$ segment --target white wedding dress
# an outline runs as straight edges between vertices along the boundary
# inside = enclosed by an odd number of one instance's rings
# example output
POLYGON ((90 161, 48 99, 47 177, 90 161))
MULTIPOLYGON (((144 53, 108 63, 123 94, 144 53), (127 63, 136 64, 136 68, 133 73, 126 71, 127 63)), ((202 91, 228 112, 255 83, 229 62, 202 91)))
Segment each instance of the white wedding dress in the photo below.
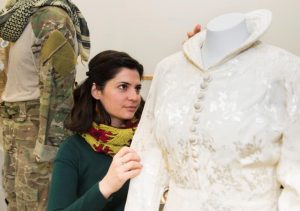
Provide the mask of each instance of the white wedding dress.
POLYGON ((142 158, 143 169, 140 175, 131 181, 126 207, 125 211, 157 211, 160 199, 165 188, 170 188, 164 211, 300 211, 300 205, 300 59, 284 50, 258 41, 259 37, 268 27, 272 16, 266 11, 260 10, 248 14, 247 23, 252 31, 249 39, 241 46, 217 64, 207 70, 202 67, 200 46, 205 39, 205 31, 184 43, 183 50, 165 59, 158 64, 140 123, 133 140, 132 146, 142 158), (257 18, 263 18, 262 25, 257 24, 257 18))

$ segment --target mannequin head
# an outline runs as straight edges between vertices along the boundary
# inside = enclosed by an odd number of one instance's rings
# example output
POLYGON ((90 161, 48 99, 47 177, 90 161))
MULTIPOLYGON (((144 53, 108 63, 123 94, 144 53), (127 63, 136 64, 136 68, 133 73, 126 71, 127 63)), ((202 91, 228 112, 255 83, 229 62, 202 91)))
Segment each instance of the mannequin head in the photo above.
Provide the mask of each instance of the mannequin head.
POLYGON ((206 38, 201 49, 203 62, 205 67, 209 67, 217 63, 229 53, 233 50, 237 48, 249 37, 249 33, 246 24, 245 15, 241 13, 230 13, 228 14, 222 15, 215 18, 208 23, 207 26, 206 38))
POLYGON ((230 14, 226 14, 219 16, 218 16, 211 20, 207 25, 207 29, 210 31, 221 32, 225 30, 229 30, 233 28, 235 28, 240 25, 243 26, 245 19, 245 18, 244 14, 240 13, 228 13, 230 14))

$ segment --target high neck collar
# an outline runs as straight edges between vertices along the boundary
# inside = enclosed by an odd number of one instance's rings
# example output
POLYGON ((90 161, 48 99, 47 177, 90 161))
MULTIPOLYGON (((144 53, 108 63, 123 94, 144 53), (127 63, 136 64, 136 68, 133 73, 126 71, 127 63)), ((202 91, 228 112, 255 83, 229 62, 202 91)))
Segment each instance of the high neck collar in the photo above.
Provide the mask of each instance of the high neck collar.
POLYGON ((246 20, 247 25, 250 36, 238 47, 234 49, 230 52, 224 55, 224 57, 214 64, 209 67, 211 68, 205 68, 203 64, 201 52, 201 48, 206 37, 206 30, 201 31, 201 32, 185 42, 183 45, 183 52, 187 59, 199 69, 204 72, 210 71, 210 69, 225 62, 234 57, 251 46, 258 41, 260 37, 264 34, 269 27, 272 19, 272 15, 271 11, 267 10, 256 10, 245 14, 246 20))

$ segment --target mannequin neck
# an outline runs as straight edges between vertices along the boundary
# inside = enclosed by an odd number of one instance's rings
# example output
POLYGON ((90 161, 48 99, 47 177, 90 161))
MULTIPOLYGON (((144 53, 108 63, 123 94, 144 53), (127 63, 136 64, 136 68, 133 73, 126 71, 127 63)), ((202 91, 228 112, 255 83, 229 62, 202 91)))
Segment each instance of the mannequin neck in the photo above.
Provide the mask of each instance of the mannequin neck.
POLYGON ((249 37, 249 33, 247 27, 244 15, 240 13, 232 13, 220 16, 210 21, 207 26, 207 31, 206 38, 201 49, 202 57, 203 64, 205 68, 209 68, 220 61, 235 49, 241 46, 242 43, 249 37))

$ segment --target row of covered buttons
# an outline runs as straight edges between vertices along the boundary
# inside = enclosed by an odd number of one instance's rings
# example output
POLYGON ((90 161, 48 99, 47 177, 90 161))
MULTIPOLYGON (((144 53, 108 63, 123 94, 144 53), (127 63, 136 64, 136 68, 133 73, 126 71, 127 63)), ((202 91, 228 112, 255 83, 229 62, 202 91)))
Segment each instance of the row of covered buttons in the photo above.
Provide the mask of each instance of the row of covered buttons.
POLYGON ((198 122, 199 118, 199 114, 203 109, 202 101, 204 100, 205 95, 205 91, 207 90, 209 82, 213 81, 211 75, 207 74, 207 75, 203 77, 203 80, 201 84, 200 85, 200 90, 198 94, 197 95, 197 99, 195 103, 194 104, 194 110, 195 112, 193 116, 193 122, 196 123, 198 122))
POLYGON ((191 136, 190 134, 189 143, 190 141, 192 152, 191 150, 193 160, 197 163, 198 161, 199 153, 197 149, 199 148, 194 145, 197 145, 199 135, 197 129, 197 125, 199 122, 200 117, 200 113, 203 109, 203 101, 205 97, 205 92, 207 89, 209 84, 212 80, 212 78, 210 74, 208 72, 203 78, 202 82, 200 84, 200 89, 197 95, 196 101, 194 104, 194 110, 192 118, 192 124, 190 128, 191 136))

